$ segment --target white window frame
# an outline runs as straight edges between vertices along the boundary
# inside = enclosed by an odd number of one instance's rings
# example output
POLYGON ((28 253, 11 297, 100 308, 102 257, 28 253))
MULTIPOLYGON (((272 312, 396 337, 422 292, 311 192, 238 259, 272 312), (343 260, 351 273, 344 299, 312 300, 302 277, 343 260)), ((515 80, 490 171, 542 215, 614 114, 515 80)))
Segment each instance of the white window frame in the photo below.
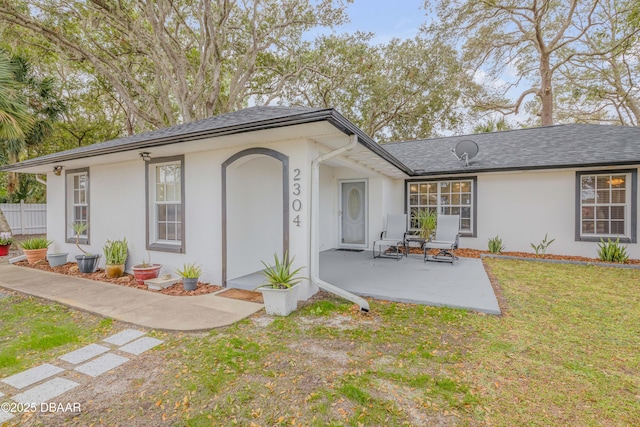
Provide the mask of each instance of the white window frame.
POLYGON ((412 209, 419 208, 434 208, 430 203, 424 204, 419 199, 417 204, 412 204, 412 194, 411 187, 415 185, 419 186, 422 184, 433 184, 437 186, 436 198, 437 204, 435 208, 438 214, 442 214, 445 208, 450 207, 457 208, 470 207, 470 229, 461 229, 460 236, 471 237, 476 237, 477 233, 477 177, 452 177, 450 178, 426 179, 407 181, 406 190, 406 200, 408 227, 409 231, 417 232, 418 228, 412 227, 412 209), (442 192, 443 184, 449 183, 450 185, 467 181, 470 185, 470 205, 463 205, 461 199, 459 204, 452 205, 442 205, 442 192))
POLYGON ((65 179, 66 213, 65 217, 66 243, 76 243, 76 235, 71 225, 79 221, 76 215, 76 208, 80 208, 84 207, 86 210, 86 217, 80 221, 87 223, 87 228, 80 237, 78 241, 82 244, 89 244, 90 230, 90 189, 89 168, 67 170, 65 174, 65 179), (84 189, 75 187, 75 178, 85 176, 84 183, 84 189), (84 193, 84 203, 77 201, 83 199, 79 196, 84 193), (74 198, 77 193, 79 195, 78 199, 74 198))
MULTIPOLYGON (((594 241, 598 242, 603 238, 620 239, 621 242, 630 243, 636 243, 636 226, 637 210, 635 209, 637 197, 637 170, 613 170, 601 171, 580 171, 576 173, 576 241, 594 241), (597 232, 597 214, 598 208, 624 207, 624 230, 622 234, 597 232), (616 176, 625 176, 625 195, 624 202, 614 202, 612 198, 615 188, 611 180, 616 176), (583 232, 583 221, 595 222, 593 233, 583 232), (583 179, 593 176, 594 189, 583 189, 583 179), (593 202, 583 202, 583 197, 585 193, 593 195, 593 202), (607 180, 607 185, 601 189, 598 185, 598 178, 603 178, 607 180), (584 218, 585 209, 593 209, 592 218, 584 218), (598 201, 599 191, 605 193, 608 201, 598 201)), ((610 211, 608 218, 600 218, 602 222, 609 222, 609 231, 611 231, 612 216, 610 211)))
MULTIPOLYGON (((185 199, 184 172, 184 156, 176 156, 172 157, 160 158, 150 160, 147 164, 146 176, 147 226, 147 249, 160 251, 184 253, 185 244, 184 197, 185 199), (180 168, 179 178, 180 182, 178 186, 180 193, 179 200, 163 201, 157 201, 157 189, 156 172, 158 168, 176 165, 180 168), (170 240, 160 239, 158 235, 158 205, 180 205, 180 212, 173 222, 176 226, 176 231, 177 240, 170 240), (180 226, 180 231, 177 230, 178 223, 180 226)), ((166 220, 166 225, 170 222, 166 220)))

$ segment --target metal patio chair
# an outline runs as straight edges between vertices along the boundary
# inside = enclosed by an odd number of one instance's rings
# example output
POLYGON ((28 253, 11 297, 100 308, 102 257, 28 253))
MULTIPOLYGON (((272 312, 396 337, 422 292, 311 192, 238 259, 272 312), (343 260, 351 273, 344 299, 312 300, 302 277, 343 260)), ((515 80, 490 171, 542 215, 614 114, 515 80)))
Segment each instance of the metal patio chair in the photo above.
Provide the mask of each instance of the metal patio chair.
POLYGON ((435 238, 426 242, 424 246, 424 262, 431 260, 436 261, 441 261, 454 263, 456 258, 454 251, 458 248, 459 242, 460 215, 438 215, 435 238), (428 249, 437 249, 440 251, 434 256, 428 256, 428 249))
POLYGON ((407 253, 406 237, 407 233, 407 214, 389 214, 387 217, 387 225, 386 230, 381 232, 379 240, 374 241, 373 248, 373 258, 394 258, 398 260, 407 253))

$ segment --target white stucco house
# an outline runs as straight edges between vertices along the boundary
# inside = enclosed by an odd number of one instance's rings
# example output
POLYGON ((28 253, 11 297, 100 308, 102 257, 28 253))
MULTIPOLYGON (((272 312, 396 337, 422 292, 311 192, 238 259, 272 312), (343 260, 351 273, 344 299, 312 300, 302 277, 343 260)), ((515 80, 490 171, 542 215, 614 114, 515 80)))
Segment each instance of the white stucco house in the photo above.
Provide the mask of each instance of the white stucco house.
POLYGON ((434 208, 443 213, 461 214, 461 247, 486 249, 488 239, 499 234, 509 251, 530 251, 530 243, 539 243, 545 234, 556 239, 548 252, 594 257, 600 237, 621 237, 631 257, 640 258, 637 240, 638 203, 637 174, 640 163, 640 128, 588 125, 565 125, 379 145, 335 110, 294 107, 255 107, 198 121, 57 153, 6 166, 0 170, 47 175, 47 238, 54 240, 55 249, 76 253, 70 222, 87 221, 89 226, 82 242, 98 254, 107 239, 128 238, 131 266, 150 256, 153 262, 162 263, 167 274, 187 261, 203 264, 203 280, 227 286, 262 269, 262 262, 288 250, 297 265, 308 268, 299 298, 306 299, 318 291, 318 252, 334 248, 370 249, 388 214, 434 208), (479 154, 467 165, 454 157, 450 149, 463 139, 471 139, 479 145, 479 154))

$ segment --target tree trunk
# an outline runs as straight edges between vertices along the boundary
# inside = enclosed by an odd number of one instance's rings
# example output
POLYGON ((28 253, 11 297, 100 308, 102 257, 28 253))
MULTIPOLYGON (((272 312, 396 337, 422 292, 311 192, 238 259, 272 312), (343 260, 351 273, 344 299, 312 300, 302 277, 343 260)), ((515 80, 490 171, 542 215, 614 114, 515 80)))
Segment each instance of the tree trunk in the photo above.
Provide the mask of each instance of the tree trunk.
POLYGON ((551 71, 549 54, 542 54, 540 60, 541 86, 539 95, 541 99, 541 109, 540 114, 542 126, 550 126, 554 124, 553 113, 553 102, 552 79, 552 71, 551 71))
POLYGON ((7 220, 4 214, 0 208, 0 232, 12 232, 7 220))

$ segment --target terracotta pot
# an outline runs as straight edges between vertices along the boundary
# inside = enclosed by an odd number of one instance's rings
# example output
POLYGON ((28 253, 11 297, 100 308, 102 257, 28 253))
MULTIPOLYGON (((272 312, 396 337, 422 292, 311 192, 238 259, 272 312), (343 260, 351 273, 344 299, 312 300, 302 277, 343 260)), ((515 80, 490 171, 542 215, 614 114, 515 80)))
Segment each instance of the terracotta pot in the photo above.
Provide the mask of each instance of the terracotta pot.
POLYGON ((153 264, 148 266, 138 265, 132 267, 134 274, 136 280, 138 284, 144 284, 144 281, 157 278, 163 265, 157 264, 153 264))
POLYGON ((105 265, 105 273, 108 278, 117 278, 123 276, 125 267, 124 264, 109 264, 105 265))
POLYGON ((45 260, 48 250, 48 248, 44 248, 42 249, 23 250, 23 251, 27 258, 28 263, 32 265, 39 261, 44 260, 45 260))
POLYGON ((0 256, 4 256, 8 255, 10 246, 12 245, 8 244, 6 245, 0 245, 0 256))

